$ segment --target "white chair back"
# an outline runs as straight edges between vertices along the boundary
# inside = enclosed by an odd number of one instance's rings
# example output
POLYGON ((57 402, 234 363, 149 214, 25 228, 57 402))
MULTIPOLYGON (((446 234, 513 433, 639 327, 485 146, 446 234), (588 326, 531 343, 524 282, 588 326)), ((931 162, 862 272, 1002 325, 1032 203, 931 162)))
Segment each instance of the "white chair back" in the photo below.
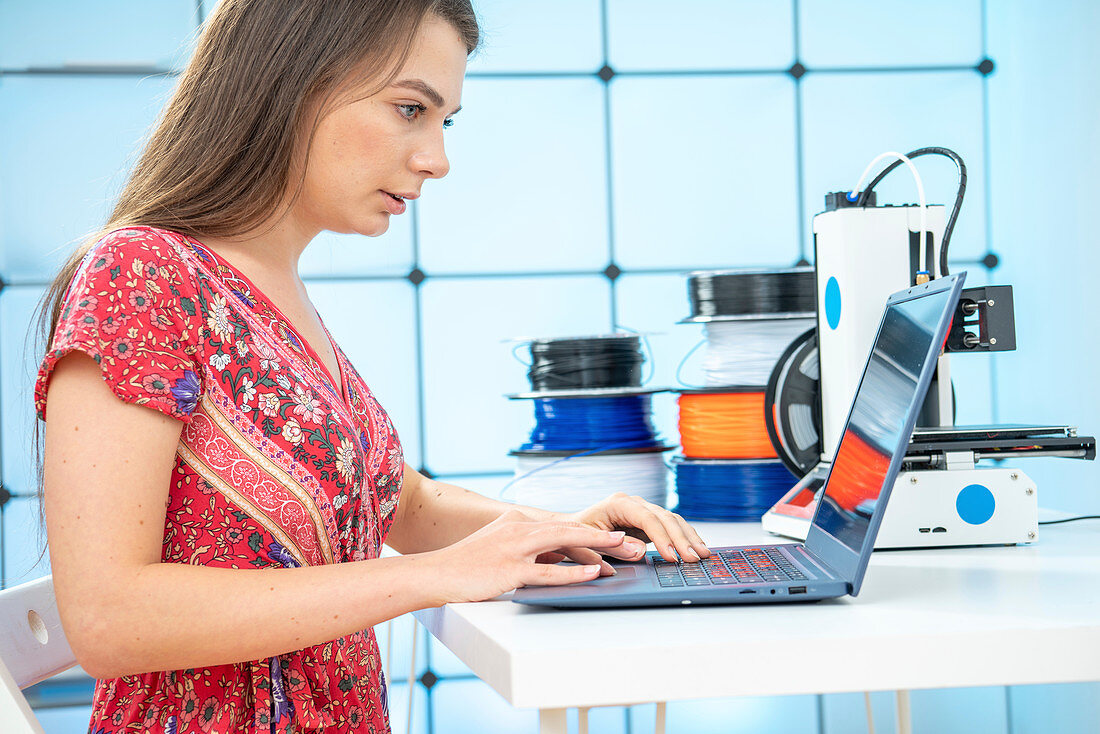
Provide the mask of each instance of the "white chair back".
POLYGON ((22 693, 23 689, 59 673, 75 665, 75 658, 62 629, 53 589, 52 575, 40 579, 0 591, 0 730, 7 734, 41 734, 42 730, 22 693))

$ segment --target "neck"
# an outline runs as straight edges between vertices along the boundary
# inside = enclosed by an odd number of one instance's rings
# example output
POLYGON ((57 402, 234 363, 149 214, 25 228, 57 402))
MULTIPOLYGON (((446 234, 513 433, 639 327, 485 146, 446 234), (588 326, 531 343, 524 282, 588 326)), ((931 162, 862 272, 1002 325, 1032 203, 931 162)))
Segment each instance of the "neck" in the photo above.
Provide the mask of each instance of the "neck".
POLYGON ((248 232, 231 238, 203 237, 201 243, 217 252, 235 265, 246 265, 248 269, 257 269, 271 276, 292 276, 297 279, 298 263, 303 250, 321 230, 305 225, 291 214, 278 218, 273 217, 248 232))

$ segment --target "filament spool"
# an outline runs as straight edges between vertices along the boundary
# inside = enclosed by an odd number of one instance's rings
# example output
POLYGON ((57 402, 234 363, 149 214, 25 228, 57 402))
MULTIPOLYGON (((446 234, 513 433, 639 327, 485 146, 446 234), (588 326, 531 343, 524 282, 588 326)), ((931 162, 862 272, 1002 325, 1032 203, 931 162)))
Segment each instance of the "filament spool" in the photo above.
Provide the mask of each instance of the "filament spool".
POLYGON ((792 477, 780 460, 703 460, 677 457, 674 461, 676 489, 678 496, 677 514, 691 521, 708 521, 755 522, 790 490, 792 477))
POLYGON ((533 399, 536 423, 527 442, 511 454, 517 457, 516 474, 501 493, 511 500, 562 512, 576 512, 606 498, 610 487, 627 491, 663 507, 667 502, 668 470, 660 453, 670 449, 658 438, 652 422, 651 395, 664 389, 641 387, 643 356, 638 335, 615 334, 603 336, 531 340, 530 392, 508 395, 510 399, 533 399))
POLYGON ((688 275, 688 293, 692 314, 681 323, 703 323, 719 320, 771 318, 815 318, 816 311, 815 275, 812 266, 788 269, 768 270, 759 269, 739 270, 697 271, 688 275))
POLYGON ((640 339, 637 335, 613 334, 604 336, 535 339, 530 342, 531 363, 527 375, 533 392, 582 389, 635 388, 641 385, 643 356, 640 347, 640 339))
POLYGON ((764 419, 765 394, 761 388, 724 388, 720 390, 683 391, 678 399, 679 411, 679 426, 683 455, 688 458, 731 459, 773 459, 777 456, 764 419))
POLYGON ((662 455, 663 447, 655 450, 615 451, 584 455, 578 454, 561 457, 549 452, 512 452, 517 457, 516 476, 504 489, 514 502, 541 507, 556 512, 577 512, 606 498, 611 488, 617 488, 663 507, 667 503, 668 485, 668 470, 662 455))
POLYGON ((534 404, 536 423, 527 442, 520 447, 519 452, 529 452, 566 454, 616 448, 651 449, 663 446, 657 435, 652 422, 651 396, 646 393, 624 396, 608 397, 536 398, 534 404))
POLYGON ((822 451, 822 434, 820 370, 816 329, 810 329, 793 341, 777 362, 768 382, 765 394, 764 416, 768 433, 779 458, 792 474, 800 478, 806 475, 820 462, 822 451))
POLYGON ((816 317, 816 289, 814 269, 810 267, 788 269, 697 271, 688 275, 688 293, 692 314, 680 323, 701 323, 705 325, 707 349, 703 362, 706 386, 747 385, 765 386, 776 361, 793 338, 811 326, 816 317))
POLYGON ((793 339, 814 325, 814 318, 782 318, 724 321, 716 321, 705 324, 707 347, 703 362, 706 386, 746 385, 765 386, 778 359, 793 339))

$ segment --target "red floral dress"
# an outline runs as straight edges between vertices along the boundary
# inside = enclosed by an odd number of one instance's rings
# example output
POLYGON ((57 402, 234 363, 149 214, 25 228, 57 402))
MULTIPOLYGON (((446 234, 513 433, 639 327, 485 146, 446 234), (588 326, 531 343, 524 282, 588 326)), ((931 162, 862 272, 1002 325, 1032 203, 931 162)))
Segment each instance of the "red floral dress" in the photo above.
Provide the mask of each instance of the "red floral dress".
MULTIPOLYGON (((272 304, 233 266, 189 237, 145 226, 113 231, 89 252, 67 292, 52 345, 39 371, 34 400, 40 419, 46 419, 46 393, 53 366, 74 348, 95 358, 108 385, 120 399, 160 411, 185 423, 176 454, 163 537, 162 562, 243 569, 296 567, 376 558, 392 522, 404 468, 401 445, 390 419, 334 342, 344 392, 341 394, 316 354, 272 304)), ((155 672, 97 681, 90 732, 389 732, 386 691, 375 634, 368 630, 323 644, 265 659, 195 669, 155 672)))

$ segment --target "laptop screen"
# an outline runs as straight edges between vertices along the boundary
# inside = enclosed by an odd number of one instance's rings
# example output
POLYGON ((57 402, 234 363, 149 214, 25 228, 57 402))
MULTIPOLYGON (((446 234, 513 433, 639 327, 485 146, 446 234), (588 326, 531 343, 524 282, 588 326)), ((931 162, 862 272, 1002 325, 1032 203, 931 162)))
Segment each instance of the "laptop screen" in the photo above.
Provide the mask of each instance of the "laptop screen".
POLYGON ((951 289, 941 289, 908 300, 892 303, 887 308, 861 383, 856 394, 848 423, 839 445, 813 523, 855 553, 861 553, 873 513, 886 480, 895 451, 910 439, 901 435, 908 427, 910 414, 924 397, 924 391, 919 389, 921 372, 927 361, 939 353, 930 349, 953 294, 951 289))

